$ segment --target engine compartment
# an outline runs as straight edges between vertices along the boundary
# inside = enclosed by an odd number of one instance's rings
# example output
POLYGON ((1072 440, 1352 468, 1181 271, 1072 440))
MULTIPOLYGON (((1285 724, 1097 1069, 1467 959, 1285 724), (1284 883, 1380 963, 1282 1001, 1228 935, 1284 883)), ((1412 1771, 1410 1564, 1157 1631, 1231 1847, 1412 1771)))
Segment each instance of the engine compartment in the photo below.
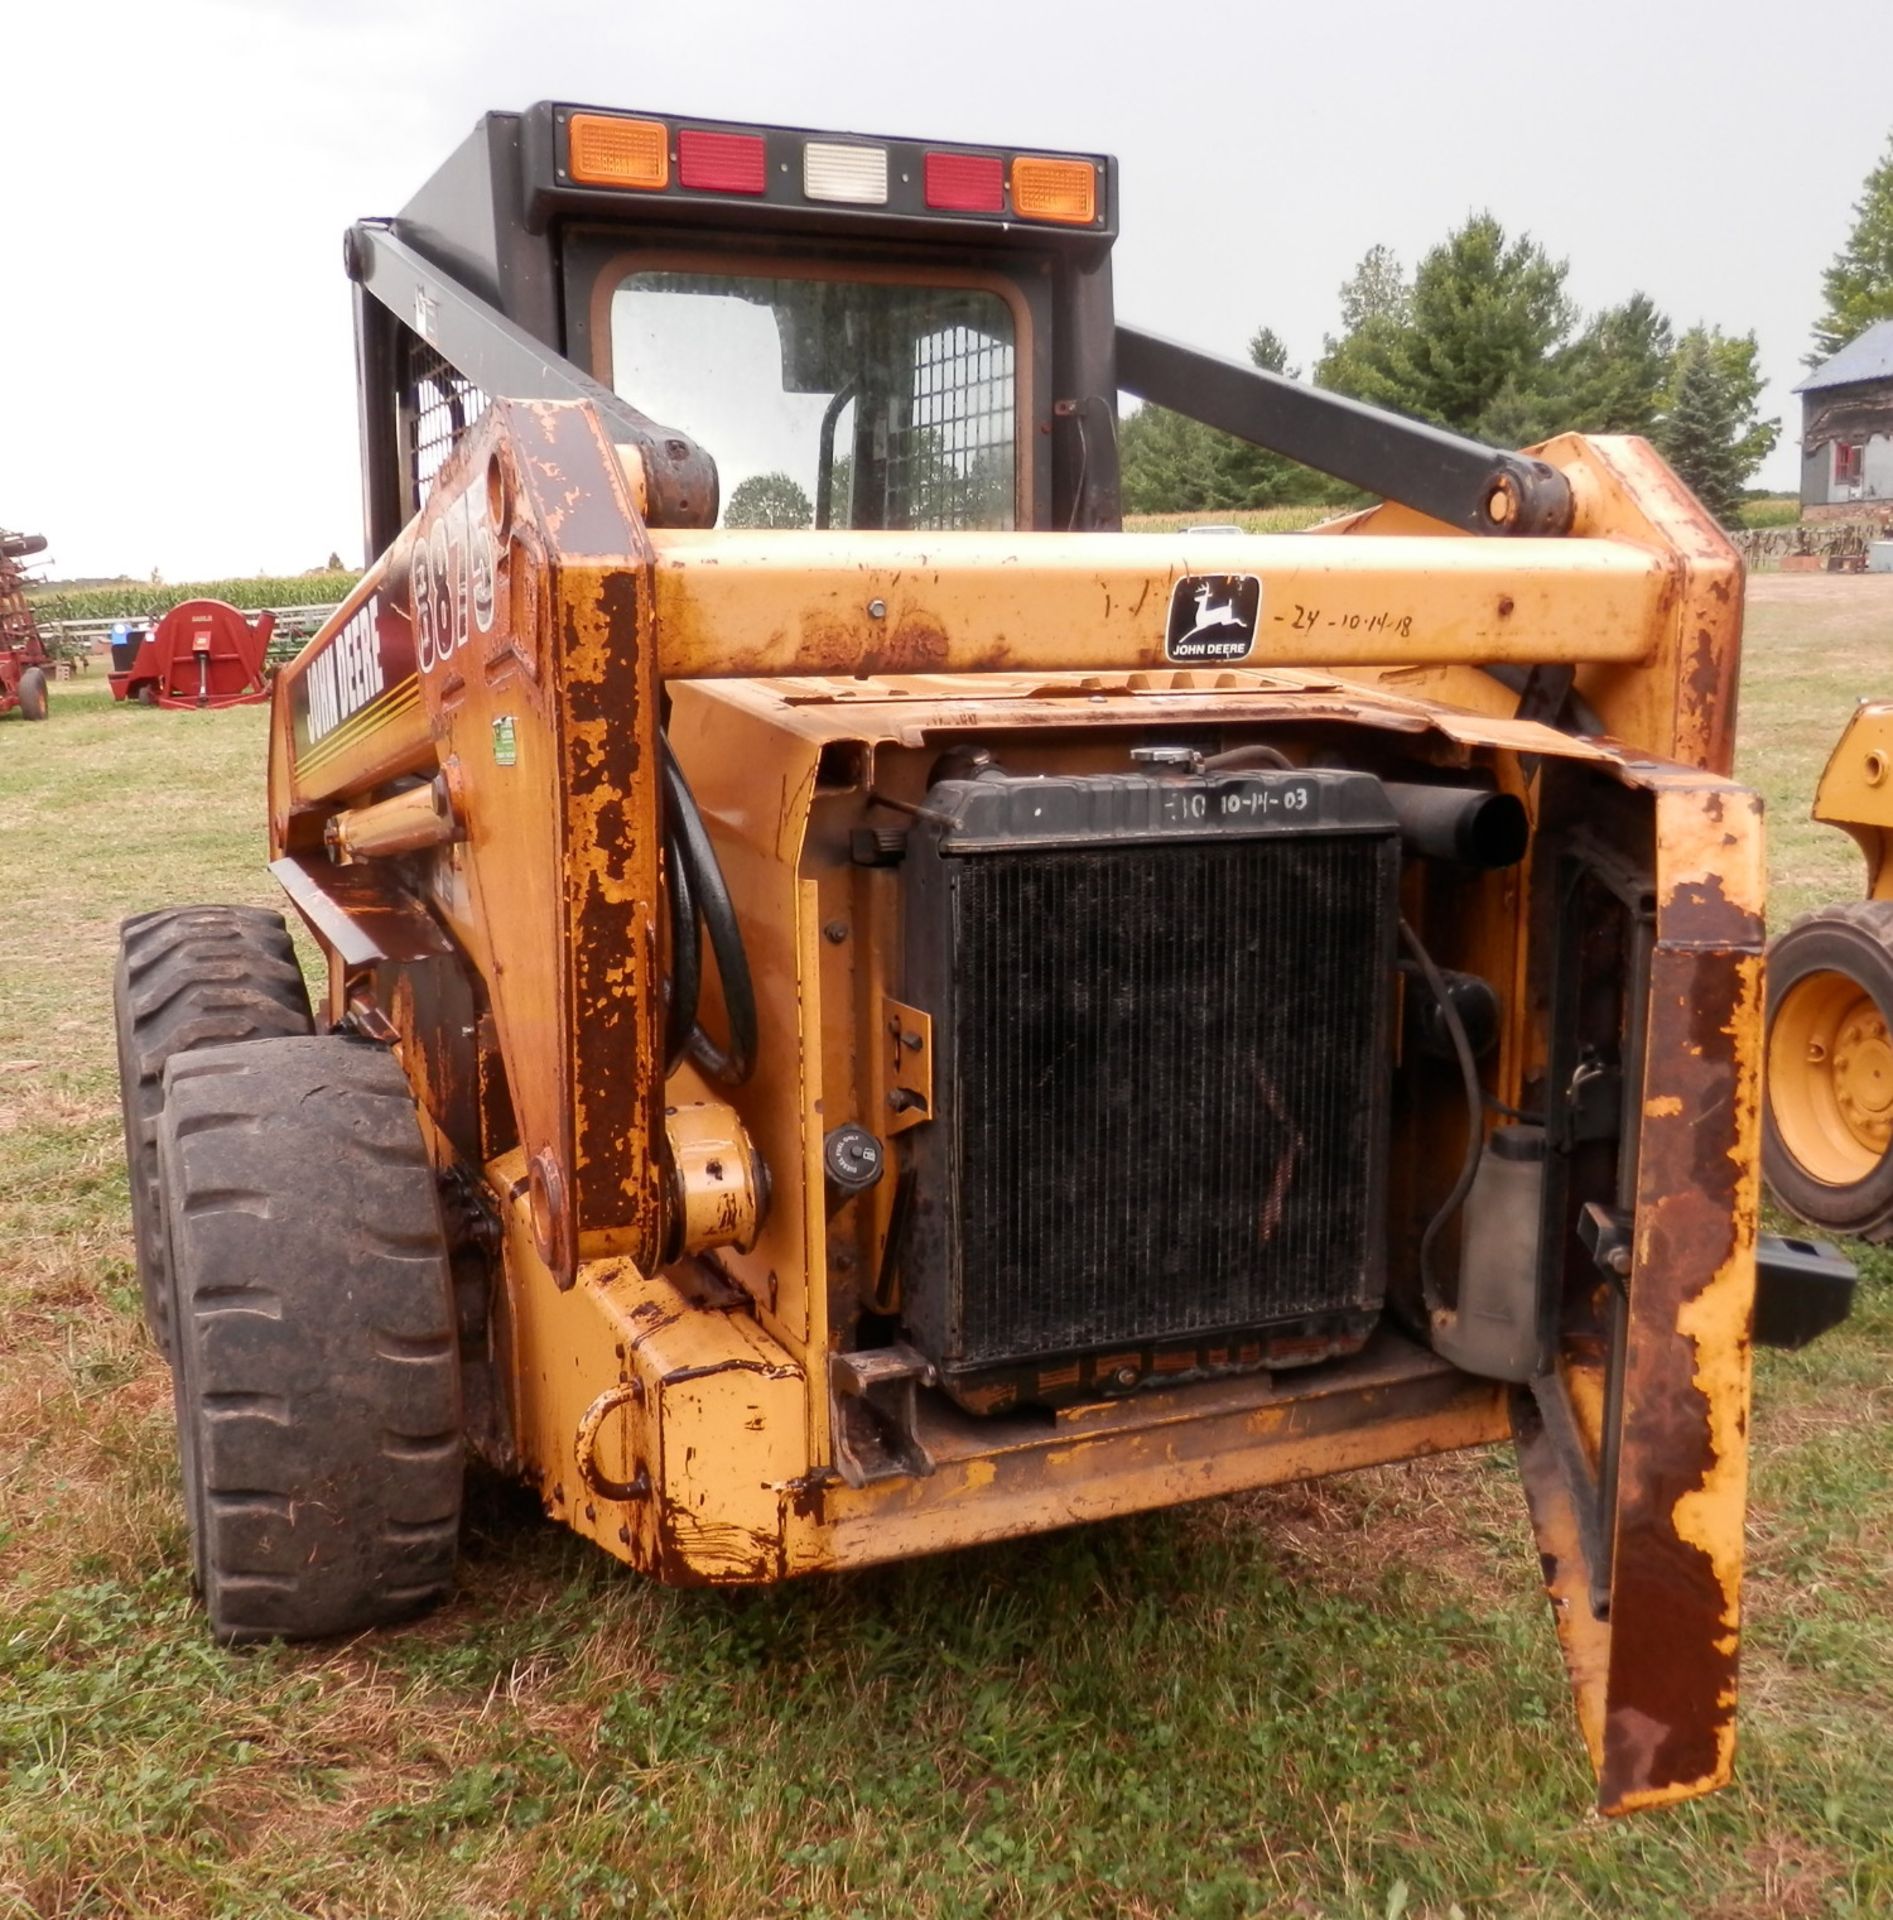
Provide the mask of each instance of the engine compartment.
MULTIPOLYGON (((1522 736, 1570 752, 1530 762, 1492 740, 1518 725, 1288 675, 1223 673, 967 682, 942 676, 675 684, 670 731, 749 929, 767 1050, 789 1036, 767 1011, 794 1006, 798 1099, 744 1088, 728 1094, 772 1169, 772 1206, 753 1246, 704 1255, 780 1340, 829 1374, 827 1451, 849 1481, 920 1472, 964 1429, 1060 1430, 1253 1377, 1256 1394, 1318 1392, 1321 1372, 1427 1361, 1524 1378, 1548 1353, 1566 1284, 1590 1286, 1563 1214, 1616 1198, 1628 1016, 1621 981, 1580 1042, 1553 1044, 1555 914, 1538 883, 1584 834, 1622 841, 1620 867, 1647 867, 1650 811, 1587 744, 1532 727, 1522 736), (1553 1055, 1593 1112, 1618 1104, 1576 1177, 1561 1134, 1554 1179, 1541 1141, 1553 1055), (1496 1297, 1509 1329, 1454 1345, 1464 1243, 1508 1264, 1496 1297), (1512 1229, 1478 1237, 1468 1204, 1512 1229)), ((686 1066, 671 1097, 702 1092, 686 1066)))

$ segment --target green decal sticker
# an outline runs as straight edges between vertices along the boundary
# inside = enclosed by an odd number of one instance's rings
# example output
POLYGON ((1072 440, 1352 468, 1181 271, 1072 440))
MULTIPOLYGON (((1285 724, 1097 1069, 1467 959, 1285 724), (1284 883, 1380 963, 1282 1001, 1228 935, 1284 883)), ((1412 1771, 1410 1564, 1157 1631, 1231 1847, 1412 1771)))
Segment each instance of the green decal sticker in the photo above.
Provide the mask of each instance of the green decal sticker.
POLYGON ((494 718, 492 722, 492 733, 494 760, 497 765, 507 767, 515 765, 517 760, 517 742, 514 716, 502 715, 494 718))

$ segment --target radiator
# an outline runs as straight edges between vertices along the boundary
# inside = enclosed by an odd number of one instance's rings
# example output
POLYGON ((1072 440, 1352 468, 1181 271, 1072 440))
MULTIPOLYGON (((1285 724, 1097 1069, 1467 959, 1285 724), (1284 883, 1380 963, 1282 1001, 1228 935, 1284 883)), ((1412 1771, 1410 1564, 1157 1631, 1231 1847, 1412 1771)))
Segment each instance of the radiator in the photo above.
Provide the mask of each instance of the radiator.
POLYGON ((1358 1348, 1377 1320, 1385 1295, 1385 1190, 1399 848, 1394 819, 1378 782, 1366 774, 1312 772, 943 780, 931 790, 905 859, 906 994, 934 1019, 934 1114, 913 1132, 913 1187, 900 1265, 905 1333, 960 1402, 978 1412, 1108 1394, 1214 1373, 1316 1360, 1358 1348))

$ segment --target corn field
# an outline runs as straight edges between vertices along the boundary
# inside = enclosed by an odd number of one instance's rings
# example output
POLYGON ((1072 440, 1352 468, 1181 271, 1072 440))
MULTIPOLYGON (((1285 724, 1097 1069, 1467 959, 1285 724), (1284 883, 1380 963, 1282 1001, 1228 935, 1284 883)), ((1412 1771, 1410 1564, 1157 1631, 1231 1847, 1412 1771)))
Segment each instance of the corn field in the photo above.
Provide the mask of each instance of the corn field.
POLYGON ((245 609, 277 608, 338 603, 353 588, 359 576, 351 571, 321 571, 286 577, 258 576, 207 581, 159 584, 133 582, 91 587, 33 589, 28 596, 39 618, 50 621, 156 618, 182 602, 194 599, 217 599, 245 609))

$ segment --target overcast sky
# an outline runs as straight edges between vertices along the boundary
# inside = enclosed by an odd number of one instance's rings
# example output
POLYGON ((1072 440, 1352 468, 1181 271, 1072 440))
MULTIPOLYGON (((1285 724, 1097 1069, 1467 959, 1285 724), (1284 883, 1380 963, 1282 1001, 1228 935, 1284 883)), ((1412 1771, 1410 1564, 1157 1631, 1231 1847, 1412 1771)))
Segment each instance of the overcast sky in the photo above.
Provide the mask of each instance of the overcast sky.
POLYGON ((1644 289, 1677 321, 1758 330, 1785 439, 1763 478, 1794 486, 1799 407, 1788 398, 1819 302, 1819 280, 1893 121, 1893 8, 1883 0, 1809 17, 1757 0, 1594 0, 1580 8, 1371 0, 1125 6, 1121 0, 959 0, 922 7, 843 0, 505 5, 493 0, 17 0, 5 10, 0 199, 8 260, 0 290, 0 524, 47 532, 58 572, 210 577, 362 559, 351 331, 339 236, 351 217, 394 211, 485 110, 548 98, 878 133, 1114 151, 1123 161, 1117 296, 1122 317, 1233 354, 1266 321, 1307 368, 1336 319, 1336 288, 1369 245, 1387 241, 1409 262, 1473 209, 1487 208, 1571 261, 1570 291, 1589 308, 1644 289))

